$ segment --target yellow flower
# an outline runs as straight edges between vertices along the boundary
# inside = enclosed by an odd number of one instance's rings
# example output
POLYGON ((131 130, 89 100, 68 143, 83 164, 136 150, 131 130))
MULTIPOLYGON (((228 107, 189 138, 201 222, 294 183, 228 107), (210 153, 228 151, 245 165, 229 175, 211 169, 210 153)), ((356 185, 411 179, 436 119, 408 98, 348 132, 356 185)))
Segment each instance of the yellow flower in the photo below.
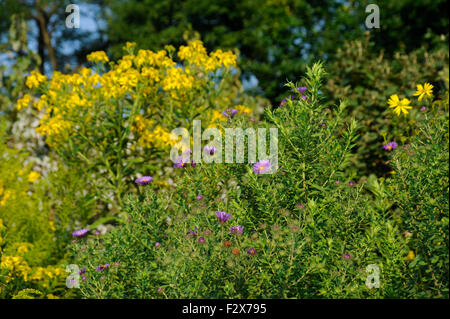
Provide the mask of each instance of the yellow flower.
POLYGON ((424 83, 423 87, 421 84, 418 84, 417 86, 417 90, 414 94, 414 96, 419 96, 417 101, 421 101, 425 95, 431 98, 432 98, 432 90, 434 86, 432 84, 428 83, 424 83))
POLYGON ((0 201, 0 206, 4 206, 5 205, 7 200, 12 196, 12 192, 10 190, 6 190, 4 191, 3 192, 3 197, 0 201))
POLYGON ((87 60, 93 62, 108 62, 109 60, 109 59, 104 51, 97 51, 93 52, 88 55, 87 56, 87 60))
POLYGON ((22 98, 17 101, 17 110, 19 111, 24 108, 28 106, 32 99, 32 98, 29 94, 25 94, 22 98))
POLYGON ((46 76, 36 71, 31 71, 31 75, 26 79, 26 86, 30 88, 31 89, 35 87, 37 87, 42 83, 46 81, 46 76))
POLYGON ((390 98, 388 102, 390 108, 394 108, 394 114, 395 112, 398 116, 402 113, 406 115, 408 112, 407 110, 413 108, 409 105, 410 103, 409 99, 404 98, 400 101, 398 96, 399 95, 395 94, 390 97, 390 98))
POLYGON ((33 171, 31 171, 28 176, 28 180, 31 184, 32 183, 37 180, 41 176, 39 172, 33 171))
POLYGON ((407 260, 414 260, 415 256, 415 254, 413 250, 410 250, 407 256, 406 257, 407 260))
POLYGON ((236 109, 241 113, 243 113, 249 115, 251 114, 252 110, 249 108, 243 105, 238 105, 234 108, 236 109))

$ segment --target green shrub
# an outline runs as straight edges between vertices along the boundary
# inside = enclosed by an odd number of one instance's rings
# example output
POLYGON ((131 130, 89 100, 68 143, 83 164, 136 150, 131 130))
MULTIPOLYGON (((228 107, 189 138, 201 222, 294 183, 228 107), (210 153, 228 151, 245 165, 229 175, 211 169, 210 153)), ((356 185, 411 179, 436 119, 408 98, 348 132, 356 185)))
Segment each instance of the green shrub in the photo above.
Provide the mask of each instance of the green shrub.
MULTIPOLYGON (((376 180, 354 183, 345 172, 354 142, 357 125, 354 121, 346 124, 342 116, 346 104, 328 109, 324 107, 319 94, 323 69, 319 63, 310 69, 304 82, 307 88, 306 99, 300 97, 290 100, 274 111, 266 110, 266 122, 252 123, 238 117, 227 123, 236 127, 261 126, 279 128, 279 168, 276 173, 267 175, 255 174, 250 165, 236 164, 199 164, 194 167, 183 167, 183 175, 172 189, 156 192, 148 185, 140 196, 130 196, 125 208, 130 217, 128 222, 107 235, 79 239, 72 247, 79 268, 87 267, 82 277, 81 294, 88 298, 358 298, 448 296, 448 291, 441 290, 440 294, 418 275, 418 269, 409 261, 410 240, 403 235, 405 227, 396 216, 403 211, 403 206, 393 205, 396 194, 374 195, 377 189, 384 187, 376 180), (368 265, 379 267, 379 288, 368 289, 366 282, 369 278, 368 265), (221 225, 214 211, 225 211, 233 216, 221 225), (229 226, 243 225, 242 235, 231 234, 229 226)), ((449 265, 442 261, 448 257, 448 250, 441 249, 437 255, 441 273, 449 265)), ((442 209, 449 202, 441 199, 435 205, 442 209)), ((443 285, 446 280, 438 277, 438 285, 443 285)), ((397 186, 397 174, 391 182, 397 186)))
MULTIPOLYGON (((401 92, 408 97, 412 96, 416 88, 416 84, 427 82, 433 83, 435 93, 443 91, 449 72, 449 58, 448 47, 443 47, 430 52, 422 48, 407 54, 401 51, 397 52, 393 57, 388 57, 382 52, 376 52, 368 32, 366 38, 362 40, 347 42, 343 47, 338 49, 334 62, 329 65, 330 76, 324 90, 332 104, 344 99, 348 103, 347 116, 353 116, 360 124, 361 138, 358 140, 354 158, 352 160, 354 172, 358 170, 360 175, 369 175, 373 173, 379 176, 386 176, 390 169, 387 163, 388 159, 386 153, 379 146, 383 141, 383 136, 392 132, 396 133, 397 141, 401 139, 406 143, 415 133, 413 129, 416 120, 415 115, 419 111, 420 105, 408 121, 398 121, 397 116, 391 115, 391 111, 387 107, 388 96, 401 92)), ((444 38, 442 44, 448 41, 444 38)))

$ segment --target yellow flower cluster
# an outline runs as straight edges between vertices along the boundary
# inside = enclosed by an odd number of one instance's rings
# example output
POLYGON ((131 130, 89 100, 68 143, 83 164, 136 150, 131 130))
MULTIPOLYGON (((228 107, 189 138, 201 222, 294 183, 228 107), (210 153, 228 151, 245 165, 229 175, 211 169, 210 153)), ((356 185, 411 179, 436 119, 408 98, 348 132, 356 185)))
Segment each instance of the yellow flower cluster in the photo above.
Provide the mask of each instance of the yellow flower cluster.
MULTIPOLYGON (((0 260, 0 269, 7 271, 6 280, 7 283, 17 278, 22 278, 26 282, 39 282, 42 287, 49 287, 49 280, 56 280, 60 281, 65 278, 67 274, 63 268, 55 266, 39 267, 30 267, 25 260, 23 256, 11 256, 3 255, 0 260)), ((20 246, 19 248, 27 247, 25 246, 20 246)))
POLYGON ((93 62, 109 62, 109 59, 104 51, 96 51, 94 52, 93 52, 88 55, 87 56, 87 60, 93 62))
POLYGON ((154 146, 156 147, 163 148, 167 146, 172 146, 177 142, 172 140, 171 139, 171 133, 158 124, 152 131, 147 128, 153 126, 153 121, 147 119, 141 115, 137 115, 135 125, 133 128, 133 132, 141 134, 138 141, 141 146, 148 147, 154 146))
POLYGON ((4 187, 0 185, 0 207, 5 205, 7 200, 12 197, 12 192, 10 190, 2 188, 4 187))
MULTIPOLYGON (((388 101, 389 108, 393 108, 394 113, 399 116, 403 113, 404 115, 408 114, 410 109, 412 109, 411 102, 410 100, 406 98, 400 99, 397 94, 393 94, 388 101)), ((433 98, 433 94, 432 89, 433 89, 433 85, 429 83, 424 83, 424 85, 420 84, 417 84, 417 89, 413 96, 418 96, 418 102, 422 101, 423 97, 425 96, 431 99, 433 98)))
POLYGON ((17 110, 19 110, 19 111, 24 108, 28 107, 29 103, 32 101, 32 97, 28 94, 25 94, 22 98, 17 101, 17 110))
POLYGON ((10 271, 6 277, 6 282, 13 280, 15 276, 23 277, 25 281, 28 281, 28 277, 31 271, 31 269, 26 262, 22 256, 7 256, 3 255, 0 260, 0 268, 10 271))
POLYGON ((31 71, 31 73, 29 77, 27 77, 25 85, 30 89, 39 87, 39 85, 47 80, 46 76, 36 71, 31 71))
POLYGON ((178 53, 179 58, 183 61, 184 60, 191 64, 203 67, 206 71, 210 72, 215 71, 223 66, 223 67, 228 68, 236 65, 237 56, 229 50, 225 52, 219 49, 219 50, 212 52, 208 55, 201 41, 200 40, 190 41, 188 46, 181 46, 178 53))
MULTIPOLYGON (((167 53, 176 50, 172 48, 155 52, 148 50, 139 50, 135 54, 135 44, 129 42, 124 49, 129 53, 116 62, 111 62, 104 51, 91 52, 87 57, 89 62, 109 62, 110 70, 103 72, 84 67, 74 74, 54 73, 45 86, 38 86, 46 79, 34 72, 27 80, 31 87, 41 87, 41 96, 32 104, 35 109, 45 112, 36 131, 42 135, 46 135, 48 144, 54 147, 64 144, 71 136, 76 136, 80 133, 88 137, 94 131, 93 127, 99 123, 99 115, 133 114, 129 118, 133 132, 140 144, 149 147, 166 147, 175 143, 170 140, 170 132, 167 128, 174 125, 174 121, 191 118, 195 114, 194 109, 204 109, 200 113, 217 120, 223 110, 233 106, 230 92, 235 99, 239 91, 234 88, 235 83, 228 83, 228 94, 216 94, 217 84, 214 71, 235 66, 237 57, 233 52, 218 50, 208 54, 201 41, 195 40, 178 49, 178 56, 183 63, 178 65, 167 53), (164 113, 176 114, 176 118, 165 119, 164 113)), ((32 97, 28 95, 18 101, 17 108, 21 110, 30 104, 32 97)), ((224 81, 222 77, 224 73, 220 73, 220 81, 224 81)), ((250 113, 251 109, 243 111, 243 113, 250 113)))

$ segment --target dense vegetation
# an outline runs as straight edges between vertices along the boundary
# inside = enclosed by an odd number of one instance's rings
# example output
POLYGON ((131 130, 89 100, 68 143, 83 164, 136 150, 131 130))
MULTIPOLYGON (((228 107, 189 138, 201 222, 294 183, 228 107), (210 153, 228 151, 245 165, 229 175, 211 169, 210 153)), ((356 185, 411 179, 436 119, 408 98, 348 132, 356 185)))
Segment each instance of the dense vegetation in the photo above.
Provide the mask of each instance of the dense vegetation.
POLYGON ((62 43, 83 37, 83 28, 68 35, 63 23, 65 1, 2 1, 1 15, 8 14, 8 19, 0 19, 1 49, 10 57, 0 70, 0 298, 449 298, 449 76, 448 23, 444 1, 400 1, 378 4, 382 10, 381 30, 363 30, 365 15, 363 2, 243 1, 236 2, 186 1, 96 1, 107 28, 98 31, 101 41, 86 37, 70 56, 71 67, 63 67, 62 43), (200 129, 225 133, 228 128, 277 130, 277 148, 277 162, 272 156, 249 161, 250 137, 245 139, 245 163, 223 163, 222 144, 201 144, 203 162, 195 160, 195 137, 179 142, 171 138, 171 130, 182 127, 195 134, 194 120, 201 121, 200 129), (31 21, 47 21, 38 27, 38 51, 30 50, 31 21), (53 27, 61 32, 51 32, 54 42, 46 43, 44 34, 53 27), (175 162, 170 161, 173 146, 181 149, 175 162), (254 77, 259 83, 251 87, 247 80, 254 77), (215 162, 205 162, 209 155, 215 162))

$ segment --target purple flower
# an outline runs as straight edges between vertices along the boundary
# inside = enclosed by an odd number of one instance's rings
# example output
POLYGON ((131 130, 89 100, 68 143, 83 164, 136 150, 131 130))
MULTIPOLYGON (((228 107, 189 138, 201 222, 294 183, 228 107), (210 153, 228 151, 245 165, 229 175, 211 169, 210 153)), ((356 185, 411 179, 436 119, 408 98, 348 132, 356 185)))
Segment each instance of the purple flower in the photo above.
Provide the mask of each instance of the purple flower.
POLYGON ((199 243, 204 243, 205 242, 205 238, 204 237, 200 237, 198 240, 199 243))
POLYGON ((238 112, 238 110, 237 109, 227 108, 229 109, 225 109, 227 110, 222 112, 222 113, 225 117, 229 117, 231 118, 235 116, 238 112))
POLYGON ((398 145, 396 142, 392 141, 393 142, 390 142, 387 144, 383 146, 384 150, 389 151, 389 152, 395 149, 398 145))
POLYGON ((255 174, 263 174, 269 171, 271 165, 269 160, 262 160, 254 164, 253 170, 255 174))
POLYGON ((79 238, 85 236, 89 231, 88 229, 82 228, 84 229, 77 230, 72 233, 73 238, 74 237, 78 237, 79 238))
POLYGON ((79 273, 80 275, 85 273, 86 271, 86 267, 85 267, 81 269, 80 269, 79 273))
POLYGON ((149 176, 143 176, 141 177, 136 179, 135 182, 137 184, 142 185, 146 185, 153 181, 153 177, 149 176))
POLYGON ((348 253, 346 253, 342 256, 346 259, 350 259, 351 257, 352 256, 348 253))
POLYGON ((303 93, 308 89, 305 87, 298 87, 294 89, 296 90, 294 91, 296 91, 301 94, 301 99, 305 100, 306 99, 306 95, 303 95, 303 93))
POLYGON ((424 106, 422 106, 420 109, 421 112, 424 112, 428 109, 424 106))
POLYGON ((230 234, 242 235, 244 227, 240 225, 236 225, 238 226, 231 226, 230 229, 230 234))
POLYGON ((202 195, 198 195, 196 198, 196 200, 202 200, 203 198, 203 196, 202 195))
POLYGON ((194 230, 190 230, 188 231, 188 235, 191 235, 195 237, 198 235, 197 227, 194 227, 194 230))
POLYGON ((338 185, 340 184, 340 180, 336 180, 335 184, 338 185))
POLYGON ((180 168, 185 166, 189 161, 189 156, 186 156, 180 155, 176 160, 173 165, 174 168, 180 168))
POLYGON ((355 182, 351 180, 350 180, 348 184, 350 187, 354 186, 355 184, 355 182))
POLYGON ((197 165, 193 160, 191 163, 191 167, 195 167, 197 165))
POLYGON ((301 209, 305 206, 304 205, 303 203, 298 203, 297 206, 298 207, 301 209))
POLYGON ((109 264, 101 265, 97 266, 96 269, 98 271, 103 271, 108 268, 110 264, 108 263, 109 264))
POLYGON ((296 90, 301 94, 302 94, 308 89, 305 87, 297 87, 296 90))
POLYGON ((229 214, 223 211, 218 211, 216 212, 216 216, 217 216, 219 220, 222 224, 229 220, 231 218, 231 214, 229 214))
POLYGON ((251 255, 255 255, 257 253, 256 249, 252 247, 253 248, 248 248, 247 251, 247 253, 251 255))
POLYGON ((155 245, 155 247, 158 247, 156 248, 160 247, 161 244, 158 242, 156 242, 155 245))
POLYGON ((82 280, 85 281, 86 280, 86 276, 82 276, 82 280))
POLYGON ((163 289, 162 287, 159 287, 157 290, 158 293, 161 293, 163 289))
POLYGON ((289 98, 289 100, 293 100, 294 99, 293 96, 289 96, 289 97, 283 99, 280 104, 282 106, 286 104, 288 100, 289 98))
POLYGON ((203 151, 210 154, 211 155, 212 155, 217 151, 216 147, 212 146, 205 146, 203 149, 203 151))

